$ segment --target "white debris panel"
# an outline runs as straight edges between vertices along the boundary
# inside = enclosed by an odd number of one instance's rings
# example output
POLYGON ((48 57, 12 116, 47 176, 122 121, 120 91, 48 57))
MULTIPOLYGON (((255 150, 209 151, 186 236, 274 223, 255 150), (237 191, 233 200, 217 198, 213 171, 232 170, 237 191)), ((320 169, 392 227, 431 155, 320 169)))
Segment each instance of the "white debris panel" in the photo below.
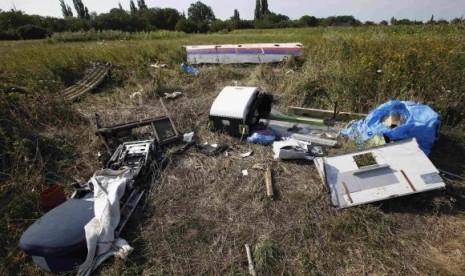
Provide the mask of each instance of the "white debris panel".
POLYGON ((257 87, 237 87, 227 86, 221 91, 213 103, 210 111, 210 115, 218 117, 239 119, 244 122, 245 122, 247 114, 249 113, 251 106, 259 91, 257 87))
POLYGON ((387 144, 379 147, 333 157, 315 158, 315 164, 323 181, 328 187, 330 191, 332 204, 337 207, 344 208, 422 192, 445 188, 445 184, 439 175, 439 172, 420 148, 415 138, 394 143, 387 144), (358 157, 365 157, 370 155, 375 160, 374 164, 361 166, 358 157))
POLYGON ((263 43, 261 44, 236 44, 214 45, 194 45, 184 46, 187 53, 187 62, 191 64, 222 64, 245 63, 255 63, 253 64, 279 62, 293 57, 301 59, 303 55, 303 45, 300 43, 263 43))

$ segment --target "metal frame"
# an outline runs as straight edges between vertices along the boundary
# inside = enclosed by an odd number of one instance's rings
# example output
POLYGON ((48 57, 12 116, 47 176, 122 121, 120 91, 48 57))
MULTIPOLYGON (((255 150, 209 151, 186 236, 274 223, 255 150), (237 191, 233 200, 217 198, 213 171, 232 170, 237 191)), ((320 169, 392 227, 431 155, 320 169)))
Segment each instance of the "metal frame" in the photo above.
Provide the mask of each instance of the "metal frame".
POLYGON ((118 137, 118 134, 129 132, 137 128, 139 128, 150 125, 156 140, 160 146, 168 144, 175 141, 179 140, 181 136, 180 136, 169 115, 164 105, 162 100, 160 99, 163 108, 166 115, 141 120, 101 127, 98 114, 96 117, 97 129, 94 133, 99 137, 106 148, 108 153, 111 154, 113 151, 109 144, 109 141, 111 138, 118 137))

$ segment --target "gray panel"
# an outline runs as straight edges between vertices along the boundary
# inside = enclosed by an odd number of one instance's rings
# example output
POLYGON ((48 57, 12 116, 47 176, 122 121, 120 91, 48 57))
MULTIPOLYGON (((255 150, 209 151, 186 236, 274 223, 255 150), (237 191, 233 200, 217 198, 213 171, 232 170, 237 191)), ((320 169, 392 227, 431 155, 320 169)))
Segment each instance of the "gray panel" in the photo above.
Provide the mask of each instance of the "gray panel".
POLYGON ((342 180, 346 186, 349 193, 353 193, 361 191, 370 189, 377 188, 389 185, 398 184, 399 182, 398 178, 394 175, 395 171, 388 167, 382 167, 382 168, 372 171, 361 172, 357 171, 353 171, 342 173, 338 175, 338 181, 340 184, 339 190, 346 194, 346 189, 342 185, 342 180), (357 174, 353 173, 357 172, 357 174))
POLYGON ((438 173, 428 173, 430 174, 426 174, 420 175, 425 184, 432 184, 439 183, 443 182, 443 180, 438 173))

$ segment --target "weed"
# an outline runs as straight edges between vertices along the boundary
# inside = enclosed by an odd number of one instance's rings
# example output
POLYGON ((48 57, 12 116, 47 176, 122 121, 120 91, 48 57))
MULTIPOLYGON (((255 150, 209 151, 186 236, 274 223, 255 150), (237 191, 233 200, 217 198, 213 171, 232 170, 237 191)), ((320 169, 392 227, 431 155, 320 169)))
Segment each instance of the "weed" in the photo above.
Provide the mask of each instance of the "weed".
POLYGON ((257 272, 261 275, 271 275, 274 271, 279 262, 280 256, 279 249, 274 241, 269 234, 265 234, 260 236, 254 249, 253 254, 253 258, 256 268, 257 272))

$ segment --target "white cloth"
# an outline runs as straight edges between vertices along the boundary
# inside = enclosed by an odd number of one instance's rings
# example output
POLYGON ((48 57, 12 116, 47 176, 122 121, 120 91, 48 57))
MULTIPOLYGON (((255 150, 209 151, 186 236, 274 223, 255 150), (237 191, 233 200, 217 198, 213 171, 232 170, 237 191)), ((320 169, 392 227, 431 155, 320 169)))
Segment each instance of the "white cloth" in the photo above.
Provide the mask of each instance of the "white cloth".
POLYGON ((120 220, 120 200, 124 193, 126 186, 132 179, 134 175, 132 169, 127 169, 116 171, 107 169, 97 171, 91 179, 94 186, 94 217, 85 227, 86 241, 88 250, 88 254, 86 260, 79 268, 78 275, 88 275, 107 258, 115 254, 123 256, 128 254, 132 249, 125 240, 121 239, 115 240, 114 233, 117 226, 120 220))

